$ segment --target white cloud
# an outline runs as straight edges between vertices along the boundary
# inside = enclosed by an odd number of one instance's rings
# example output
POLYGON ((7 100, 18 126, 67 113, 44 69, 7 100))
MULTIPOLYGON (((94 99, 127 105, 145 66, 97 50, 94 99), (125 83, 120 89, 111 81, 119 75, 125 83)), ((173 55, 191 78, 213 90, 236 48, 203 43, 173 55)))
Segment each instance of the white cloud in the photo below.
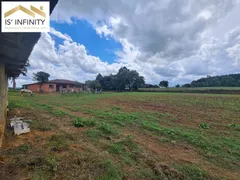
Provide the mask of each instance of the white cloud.
POLYGON ((61 32, 57 31, 53 28, 51 26, 50 31, 50 33, 60 38, 68 41, 72 41, 71 37, 70 36, 66 34, 62 34, 61 32))
POLYGON ((234 45, 234 46, 227 49, 227 53, 228 52, 230 57, 234 59, 234 63, 235 65, 240 67, 240 44, 238 44, 234 45))

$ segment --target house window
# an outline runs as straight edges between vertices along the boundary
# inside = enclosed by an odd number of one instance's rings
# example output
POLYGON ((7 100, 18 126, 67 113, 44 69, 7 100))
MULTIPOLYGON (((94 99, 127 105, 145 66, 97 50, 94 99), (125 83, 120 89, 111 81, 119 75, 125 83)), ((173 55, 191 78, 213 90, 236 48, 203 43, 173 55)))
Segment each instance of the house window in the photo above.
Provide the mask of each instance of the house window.
POLYGON ((54 89, 54 85, 49 85, 49 89, 54 89))
POLYGON ((74 86, 75 85, 70 85, 70 88, 73 88, 74 86))

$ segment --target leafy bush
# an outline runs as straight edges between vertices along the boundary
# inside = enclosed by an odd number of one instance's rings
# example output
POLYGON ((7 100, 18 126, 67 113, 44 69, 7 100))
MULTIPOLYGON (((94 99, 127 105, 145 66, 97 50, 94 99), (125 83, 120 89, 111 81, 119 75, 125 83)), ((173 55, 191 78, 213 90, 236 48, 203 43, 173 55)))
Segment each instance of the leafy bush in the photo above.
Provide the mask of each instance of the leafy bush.
POLYGON ((28 105, 29 104, 25 101, 23 101, 11 100, 10 98, 8 106, 9 109, 20 108, 26 108, 28 105))
POLYGON ((91 118, 83 119, 82 117, 78 117, 73 121, 73 125, 76 127, 91 126, 95 126, 96 124, 96 123, 94 119, 89 119, 91 118))
POLYGON ((73 125, 76 127, 83 127, 84 126, 83 121, 83 119, 79 117, 77 118, 73 121, 73 125))
POLYGON ((58 117, 62 117, 66 115, 67 115, 67 113, 63 111, 59 110, 55 110, 54 112, 53 110, 53 114, 58 117))
POLYGON ((210 129, 212 127, 207 123, 200 123, 199 128, 206 129, 210 129))
POLYGON ((18 147, 18 148, 20 151, 27 152, 30 148, 31 147, 26 144, 23 144, 18 147))
POLYGON ((229 126, 227 127, 232 128, 238 130, 240 130, 240 124, 236 124, 232 123, 227 125, 229 126))
POLYGON ((117 106, 114 106, 110 109, 115 110, 121 110, 121 108, 117 106))
POLYGON ((112 134, 113 133, 112 126, 111 125, 104 122, 103 121, 100 125, 99 129, 104 133, 107 134, 112 134))
POLYGON ((42 104, 36 103, 36 107, 37 106, 42 109, 48 110, 52 110, 53 108, 53 107, 47 104, 42 104))
POLYGON ((83 120, 83 124, 87 126, 95 126, 96 124, 95 120, 90 118, 85 119, 83 120))
POLYGON ((110 144, 109 151, 110 153, 119 154, 121 154, 124 150, 124 145, 121 141, 120 143, 115 143, 111 145, 110 144))

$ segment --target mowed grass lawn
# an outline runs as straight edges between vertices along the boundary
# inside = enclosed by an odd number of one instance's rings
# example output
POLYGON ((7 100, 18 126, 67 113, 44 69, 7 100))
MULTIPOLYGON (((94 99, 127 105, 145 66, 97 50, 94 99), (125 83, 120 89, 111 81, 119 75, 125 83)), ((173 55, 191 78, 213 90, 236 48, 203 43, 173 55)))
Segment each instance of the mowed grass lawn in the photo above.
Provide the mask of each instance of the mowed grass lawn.
POLYGON ((31 133, 19 136, 12 136, 12 130, 7 129, 6 136, 0 160, 0 177, 7 179, 112 179, 204 179, 239 179, 240 175, 240 95, 183 94, 179 93, 114 93, 70 95, 50 94, 38 94, 32 97, 23 97, 15 92, 9 92, 10 117, 16 116, 31 120, 31 133))

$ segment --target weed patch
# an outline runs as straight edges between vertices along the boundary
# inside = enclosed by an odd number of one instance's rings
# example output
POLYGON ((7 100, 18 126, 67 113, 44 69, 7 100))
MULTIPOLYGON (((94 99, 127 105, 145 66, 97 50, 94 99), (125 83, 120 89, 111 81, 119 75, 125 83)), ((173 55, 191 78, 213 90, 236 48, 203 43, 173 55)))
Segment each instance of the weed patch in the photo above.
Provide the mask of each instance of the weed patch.
POLYGON ((110 153, 119 154, 121 154, 124 150, 124 145, 121 141, 120 143, 117 143, 110 145, 109 150, 110 153))
POLYGON ((210 178, 206 173, 205 171, 196 166, 191 164, 192 165, 188 164, 178 164, 174 166, 176 169, 183 173, 186 178, 186 179, 193 180, 193 179, 196 180, 204 180, 208 179, 210 180, 210 178))
POLYGON ((165 119, 166 120, 176 121, 177 120, 176 116, 169 113, 161 113, 161 117, 165 119))
POLYGON ((228 124, 228 127, 231 128, 235 130, 240 130, 240 124, 236 124, 232 123, 233 124, 228 124))
POLYGON ((102 132, 96 129, 91 129, 85 132, 86 136, 90 138, 95 142, 97 142, 101 136, 102 133, 100 133, 102 132))
POLYGON ((121 108, 117 106, 114 106, 110 109, 118 111, 119 110, 121 110, 121 108))
POLYGON ((113 154, 119 155, 123 160, 126 164, 133 165, 136 161, 136 157, 140 151, 140 150, 136 143, 132 140, 134 138, 130 135, 128 135, 122 140, 118 142, 114 143, 109 146, 109 150, 108 151, 113 154))
POLYGON ((73 126, 78 127, 83 127, 84 126, 83 121, 83 119, 81 118, 76 118, 73 122, 73 126))
POLYGON ((107 110, 90 110, 88 109, 84 112, 90 114, 96 117, 96 118, 103 119, 107 120, 119 125, 124 126, 128 124, 132 124, 139 118, 139 114, 137 113, 132 113, 122 112, 119 110, 115 110, 110 112, 107 110))
POLYGON ((53 107, 47 104, 41 104, 37 103, 35 104, 38 108, 43 109, 49 111, 50 111, 54 108, 53 107))
POLYGON ((103 161, 101 165, 102 167, 105 171, 104 175, 100 177, 99 176, 99 180, 121 180, 122 178, 122 177, 121 173, 118 167, 111 162, 113 161, 108 160, 104 160, 106 161, 103 161))
POLYGON ((212 127, 207 123, 200 123, 199 126, 199 128, 206 129, 210 129, 212 127))
POLYGON ((30 146, 26 144, 23 144, 21 145, 17 148, 21 151, 26 153, 27 152, 32 148, 30 146))
POLYGON ((30 175, 31 178, 34 179, 48 179, 54 177, 54 176, 56 173, 59 165, 59 161, 55 156, 51 155, 47 155, 43 157, 38 157, 32 160, 29 164, 32 168, 33 172, 30 175))
POLYGON ((58 117, 63 117, 67 115, 69 115, 65 112, 60 110, 55 110, 51 112, 53 113, 52 114, 58 117))
POLYGON ((26 101, 11 100, 9 100, 9 102, 8 106, 10 109, 19 108, 26 108, 27 107, 29 103, 26 101))
POLYGON ((78 117, 73 121, 73 124, 75 127, 79 127, 88 126, 92 127, 96 125, 96 121, 92 118, 86 118, 78 117))
POLYGON ((20 154, 27 154, 31 148, 31 146, 27 144, 23 144, 17 147, 15 147, 13 148, 8 150, 7 153, 8 157, 10 155, 16 155, 16 156, 20 154))
POLYGON ((114 134, 114 131, 111 125, 107 123, 103 122, 101 122, 98 128, 100 130, 105 134, 114 134))
POLYGON ((50 137, 48 141, 47 146, 48 147, 53 151, 55 151, 59 152, 65 150, 69 149, 68 148, 69 141, 73 140, 73 138, 67 134, 55 134, 50 137))
POLYGON ((31 128, 36 129, 42 131, 49 131, 53 129, 54 127, 55 129, 55 125, 53 124, 47 123, 41 120, 35 120, 31 122, 31 128))

